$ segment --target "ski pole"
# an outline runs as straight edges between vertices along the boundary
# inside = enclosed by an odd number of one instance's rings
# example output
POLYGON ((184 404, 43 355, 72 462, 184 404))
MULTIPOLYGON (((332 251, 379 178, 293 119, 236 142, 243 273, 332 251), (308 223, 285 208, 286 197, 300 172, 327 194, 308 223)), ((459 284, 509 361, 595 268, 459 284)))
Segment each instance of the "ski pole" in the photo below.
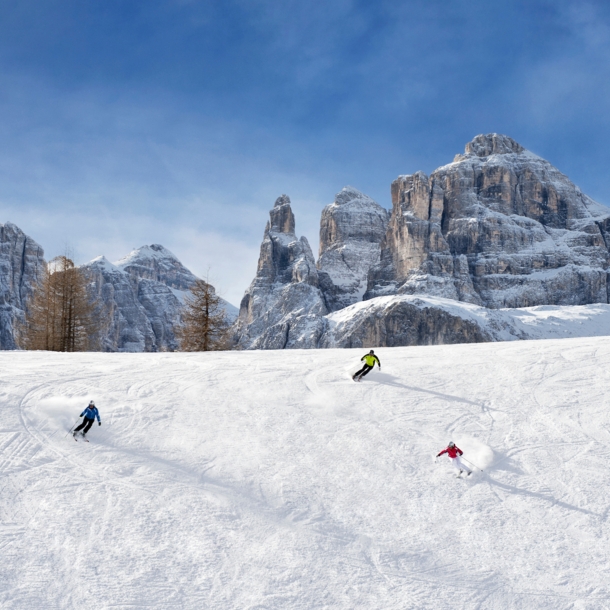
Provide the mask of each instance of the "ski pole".
POLYGON ((65 436, 63 437, 65 438, 72 432, 74 428, 77 424, 79 420, 77 419, 76 421, 65 436))
POLYGON ((483 469, 482 469, 478 466, 462 456, 461 455, 461 459, 462 459, 470 464, 476 468, 477 468, 482 472, 484 472, 483 469))

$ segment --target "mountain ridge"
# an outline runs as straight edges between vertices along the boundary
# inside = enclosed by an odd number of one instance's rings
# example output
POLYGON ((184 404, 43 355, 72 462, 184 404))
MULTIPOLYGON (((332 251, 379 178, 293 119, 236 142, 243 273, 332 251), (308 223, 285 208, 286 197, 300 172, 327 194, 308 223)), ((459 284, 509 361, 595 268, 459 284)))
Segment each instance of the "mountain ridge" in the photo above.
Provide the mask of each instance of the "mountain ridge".
MULTIPOLYGON (((333 314, 360 302, 393 295, 419 295, 469 303, 490 309, 523 308, 545 305, 582 305, 608 302, 610 289, 610 210, 592 200, 555 167, 508 136, 493 133, 477 135, 453 161, 428 175, 420 171, 399 176, 391 185, 392 209, 380 232, 370 219, 374 210, 384 208, 352 187, 345 187, 322 212, 317 272, 308 271, 308 299, 284 301, 282 295, 299 293, 301 280, 293 276, 275 279, 272 283, 260 281, 260 261, 273 268, 273 249, 260 252, 259 269, 252 285, 257 287, 257 301, 271 303, 274 319, 282 321, 272 332, 263 322, 265 338, 258 332, 267 310, 261 307, 258 312, 247 306, 252 293, 246 291, 236 329, 236 342, 243 348, 315 347, 333 344, 329 331, 333 314), (352 199, 362 202, 363 210, 351 215, 336 215, 344 202, 352 199), (360 243, 346 239, 334 248, 336 236, 348 236, 355 226, 366 228, 360 243), (341 253, 353 246, 352 260, 363 262, 361 268, 350 266, 341 253)), ((397 330, 408 326, 415 315, 428 330, 405 338, 398 345, 427 343, 426 332, 438 343, 455 342, 457 336, 467 340, 495 340, 483 327, 475 326, 459 307, 451 315, 443 308, 427 307, 428 319, 405 301, 397 302, 391 307, 371 308, 370 330, 352 328, 353 335, 337 346, 349 344, 378 345, 379 337, 387 336, 387 322, 397 330)), ((291 219, 291 238, 296 240, 294 214, 287 208, 283 213, 291 219)), ((282 206, 290 206, 290 199, 284 195, 282 206)))

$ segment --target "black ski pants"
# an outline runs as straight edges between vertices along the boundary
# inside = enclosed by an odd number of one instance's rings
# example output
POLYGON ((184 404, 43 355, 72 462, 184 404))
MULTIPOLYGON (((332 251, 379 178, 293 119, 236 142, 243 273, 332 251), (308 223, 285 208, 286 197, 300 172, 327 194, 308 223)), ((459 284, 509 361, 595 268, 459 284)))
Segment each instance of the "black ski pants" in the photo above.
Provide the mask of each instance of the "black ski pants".
POLYGON ((374 365, 372 366, 366 364, 353 376, 355 377, 359 377, 357 376, 363 377, 371 371, 374 367, 374 365))
POLYGON ((75 428, 74 432, 77 432, 83 429, 82 435, 83 433, 83 435, 87 433, 90 429, 94 422, 94 419, 91 419, 85 418, 81 424, 76 428, 75 428))

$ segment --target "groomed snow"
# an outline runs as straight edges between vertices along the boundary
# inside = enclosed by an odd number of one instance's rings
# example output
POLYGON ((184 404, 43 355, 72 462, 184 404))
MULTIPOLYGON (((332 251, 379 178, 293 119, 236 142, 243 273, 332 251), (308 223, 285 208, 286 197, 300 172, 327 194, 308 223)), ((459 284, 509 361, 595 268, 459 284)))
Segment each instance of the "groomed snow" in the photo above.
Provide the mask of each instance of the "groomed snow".
POLYGON ((358 384, 349 379, 365 350, 304 350, 194 354, 67 354, 0 352, 0 607, 4 609, 138 608, 307 609, 592 609, 610 608, 610 410, 610 342, 604 337, 377 350, 383 366, 358 384), (486 470, 467 480, 457 480, 447 459, 433 459, 451 438, 465 451, 465 457, 486 470), (65 434, 90 399, 97 401, 103 424, 90 430, 91 443, 75 442, 65 434))

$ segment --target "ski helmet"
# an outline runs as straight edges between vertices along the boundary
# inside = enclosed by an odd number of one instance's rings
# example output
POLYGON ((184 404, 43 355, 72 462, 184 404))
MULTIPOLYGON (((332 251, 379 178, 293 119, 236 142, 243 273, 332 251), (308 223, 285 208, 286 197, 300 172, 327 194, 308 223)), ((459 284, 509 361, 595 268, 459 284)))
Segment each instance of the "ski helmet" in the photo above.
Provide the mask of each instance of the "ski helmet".
POLYGON ((454 447, 455 445, 456 444, 452 441, 450 441, 448 446, 450 447, 454 447))
POLYGON ((370 354, 374 354, 374 350, 370 350, 369 354, 370 352, 370 354))
POLYGON ((89 404, 89 406, 95 406, 95 404, 93 400, 91 400, 89 404))

